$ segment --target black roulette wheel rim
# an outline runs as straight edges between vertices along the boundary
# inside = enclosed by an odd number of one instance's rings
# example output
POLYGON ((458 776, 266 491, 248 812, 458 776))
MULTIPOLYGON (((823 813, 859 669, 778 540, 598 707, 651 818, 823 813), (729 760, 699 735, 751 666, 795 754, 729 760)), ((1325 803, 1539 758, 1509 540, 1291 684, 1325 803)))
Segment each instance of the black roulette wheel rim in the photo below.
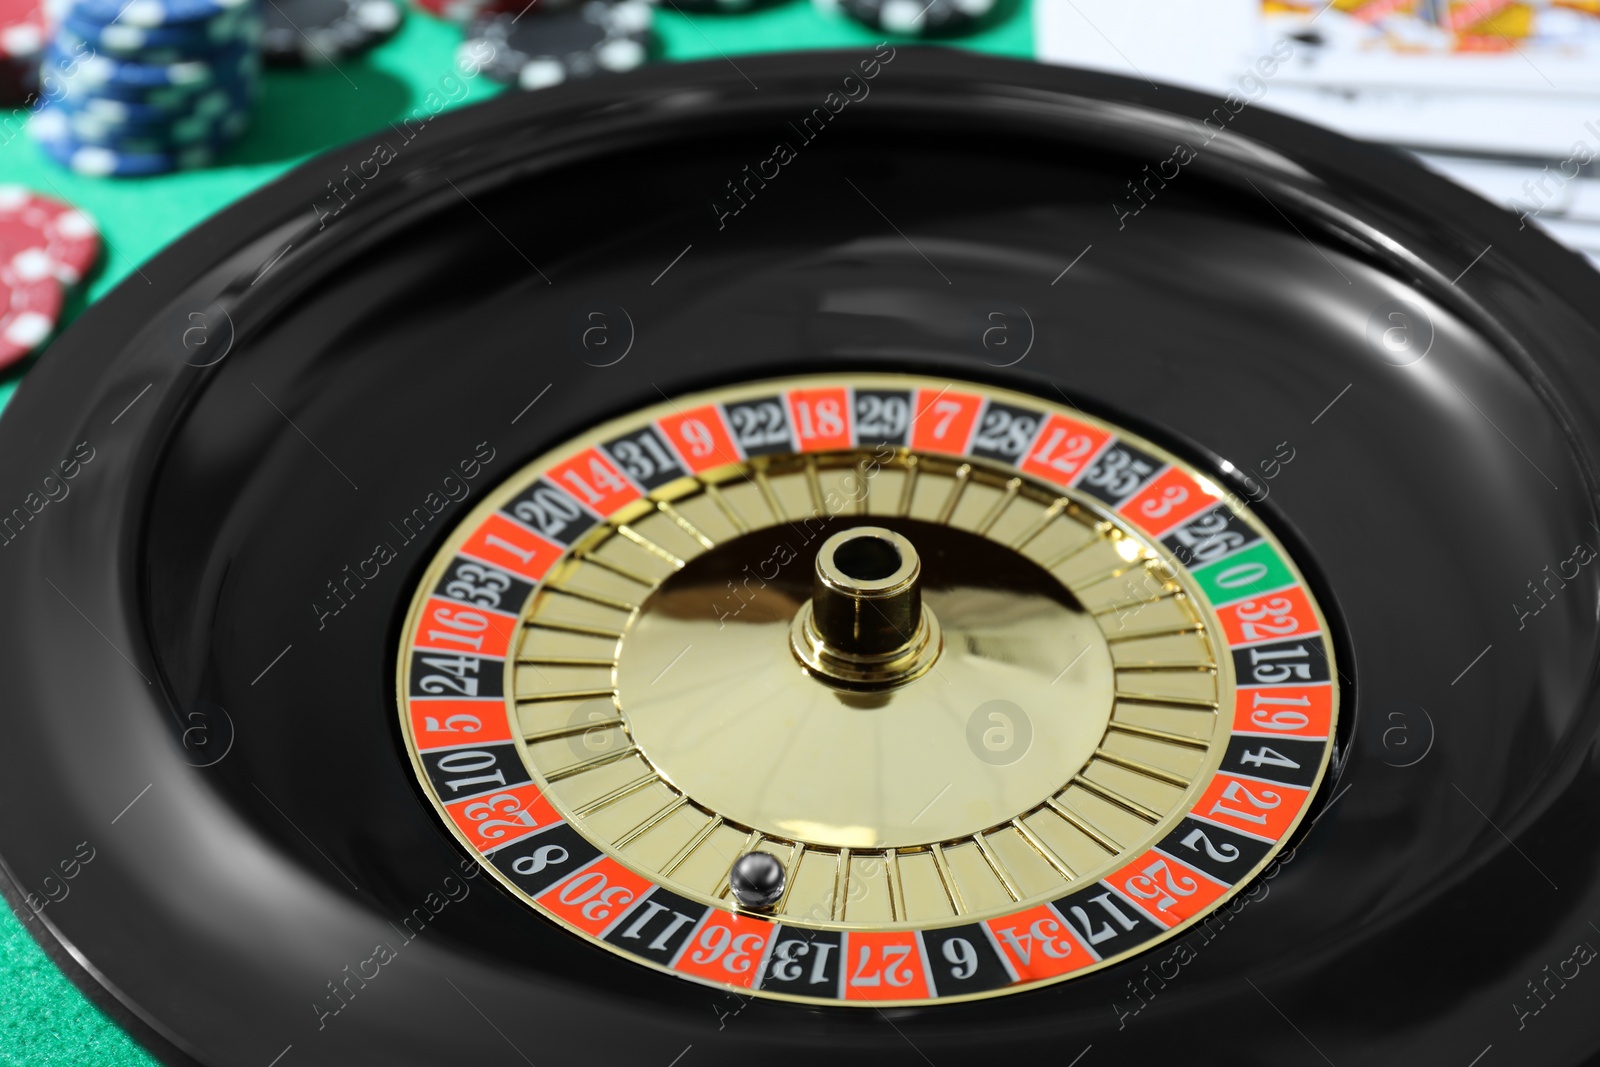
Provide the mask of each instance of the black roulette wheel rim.
POLYGON ((1595 832, 1580 815, 1593 796, 1594 571, 1547 577, 1591 525, 1600 408, 1595 278, 1567 251, 1395 154, 1247 107, 1132 214, 1128 192, 1220 105, 1206 97, 1120 78, 903 48, 834 129, 799 144, 796 167, 745 203, 723 187, 772 151, 768 131, 815 106, 866 54, 769 55, 740 65, 693 64, 494 102, 432 120, 364 182, 381 153, 364 140, 317 159, 200 227, 87 312, 25 383, 0 428, 0 501, 21 502, 83 442, 69 491, 18 528, 0 559, 13 735, 0 755, 0 845, 13 905, 77 983, 171 1062, 331 1062, 374 1055, 393 1063, 697 1057, 791 1062, 830 1052, 910 1062, 1009 1051, 1282 1059, 1469 1060, 1490 1045, 1547 1063, 1581 1062, 1598 1047, 1570 997, 1523 987, 1573 955, 1597 896, 1595 832), (442 473, 489 441, 485 488, 553 444, 608 417, 719 382, 853 369, 928 373, 1009 386, 1111 416, 1211 471, 1256 470, 1261 512, 1306 569, 1343 642, 1344 745, 1307 831, 1224 931, 1180 963, 1166 944, 1104 973, 979 1003, 858 1012, 732 998, 608 958, 525 912, 473 868, 422 800, 388 712, 400 616, 429 555, 464 509, 446 510, 376 583, 326 619, 305 607, 387 520, 421 500, 442 473), (1036 220, 1072 245, 1026 248, 1014 227, 986 248, 971 205, 927 175, 959 166, 938 131, 965 148, 1008 152, 1007 190, 1037 206, 1068 167, 1084 212, 1036 220), (569 344, 536 365, 524 329, 461 346, 462 313, 523 301, 536 328, 569 338, 571 309, 538 304, 563 283, 660 331, 620 365, 569 344), (449 877, 464 889, 332 1016, 314 1006, 449 877), (1385 296, 1426 308, 1437 349, 1386 360, 1363 339, 1385 296), (1010 367, 967 324, 1034 302, 1041 346, 1010 367), (827 269, 902 303, 874 318, 825 304, 827 269), (1172 329, 1096 317, 1103 285, 1138 291, 1172 329), (35 914, 25 899, 83 841, 95 849, 64 898, 35 914), (952 297, 989 269, 1008 283, 943 321, 919 290, 952 297), (1272 406, 1259 433, 1213 375, 1224 365, 1272 406), (360 331, 398 320, 418 333, 386 364, 360 331), (285 706, 330 707, 356 693, 360 714, 272 727, 285 706), (427 281, 435 333, 402 306, 427 281), (1310 352, 1295 362, 1267 357, 1274 330, 1310 352), (481 418, 415 393, 477 395, 481 418), (1037 297, 1010 288, 1018 261, 1037 272, 1037 297), (1389 731, 1395 722, 1431 742, 1419 758, 1389 731), (1304 465, 1260 466, 1282 440, 1304 465), (184 344, 197 320, 225 352, 184 344), (1227 353, 1225 324, 1262 331, 1227 353), (492 383, 483 395, 449 375, 458 367, 492 383), (614 297, 616 264, 634 267, 626 297, 614 297), (1097 147, 1096 158, 1063 159, 1062 145, 1097 147), (811 203, 823 176, 842 199, 811 203), (707 299, 727 298, 715 336, 707 299), (721 146, 695 162, 685 144, 721 146))

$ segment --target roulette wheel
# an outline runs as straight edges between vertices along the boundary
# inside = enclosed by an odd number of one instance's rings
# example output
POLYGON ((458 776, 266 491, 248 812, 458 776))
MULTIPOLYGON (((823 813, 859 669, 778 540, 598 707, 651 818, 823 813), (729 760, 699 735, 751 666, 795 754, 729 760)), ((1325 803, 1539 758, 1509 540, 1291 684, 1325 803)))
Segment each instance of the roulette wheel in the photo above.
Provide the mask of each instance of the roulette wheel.
POLYGON ((1596 930, 1594 448, 1600 435, 1597 284, 1569 252, 1397 155, 1260 111, 1115 77, 887 47, 671 67, 503 99, 442 117, 399 147, 360 142, 317 159, 204 224, 87 312, 27 380, 0 427, 7 736, 0 750, 0 843, 8 900, 66 971, 158 1055, 172 1063, 965 1063, 992 1056, 1060 1062, 1584 1063, 1600 1046, 1581 1001, 1596 930))

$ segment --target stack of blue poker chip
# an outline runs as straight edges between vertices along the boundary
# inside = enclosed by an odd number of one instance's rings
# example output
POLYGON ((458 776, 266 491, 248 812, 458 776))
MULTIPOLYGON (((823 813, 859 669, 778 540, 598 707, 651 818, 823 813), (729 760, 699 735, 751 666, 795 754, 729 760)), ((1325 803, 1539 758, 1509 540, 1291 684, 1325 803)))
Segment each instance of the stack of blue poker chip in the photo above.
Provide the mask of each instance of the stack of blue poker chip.
POLYGON ((81 174, 137 177, 208 165, 244 132, 259 90, 261 19, 257 0, 56 0, 50 8, 54 32, 45 54, 45 69, 53 73, 54 93, 29 122, 29 132, 47 155, 81 174))

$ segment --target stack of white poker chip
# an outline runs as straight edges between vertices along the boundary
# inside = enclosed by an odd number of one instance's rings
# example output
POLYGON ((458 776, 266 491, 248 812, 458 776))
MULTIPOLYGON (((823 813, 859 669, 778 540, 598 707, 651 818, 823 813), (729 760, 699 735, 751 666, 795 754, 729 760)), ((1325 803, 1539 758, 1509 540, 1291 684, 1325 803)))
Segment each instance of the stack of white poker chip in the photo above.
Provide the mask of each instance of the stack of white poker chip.
POLYGON ((52 70, 61 90, 29 121, 29 133, 47 154, 79 173, 114 176, 138 176, 208 165, 245 130, 257 95, 261 22, 256 0, 53 0, 53 35, 45 54, 46 69, 52 70))

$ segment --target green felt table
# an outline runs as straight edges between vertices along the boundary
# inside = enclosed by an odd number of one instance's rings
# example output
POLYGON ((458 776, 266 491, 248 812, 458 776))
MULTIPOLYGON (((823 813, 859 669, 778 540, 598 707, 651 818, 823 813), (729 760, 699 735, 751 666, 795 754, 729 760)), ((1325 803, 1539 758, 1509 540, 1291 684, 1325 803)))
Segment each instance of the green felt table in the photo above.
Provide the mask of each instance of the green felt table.
MULTIPOLYGON (((460 28, 415 12, 394 38, 365 56, 340 62, 337 69, 268 73, 249 133, 216 167, 158 178, 130 180, 88 178, 71 174, 44 158, 19 130, 24 112, 0 124, 0 182, 17 183, 76 204, 97 219, 107 250, 88 286, 68 302, 67 320, 134 272, 136 267, 205 218, 325 148, 351 140, 411 113, 452 69, 460 28)), ((0 907, 0 1065, 145 1066, 156 1062, 81 994, 53 965, 18 917, 0 907)), ((818 14, 806 0, 789 0, 745 15, 684 16, 665 3, 657 22, 664 57, 672 61, 737 56, 743 53, 872 45, 883 37, 850 21, 818 14)), ((1033 34, 1027 0, 1009 5, 995 25, 953 44, 996 54, 1033 57, 1033 34)), ((0 409, 9 403, 32 361, 0 375, 0 409)), ((454 107, 489 98, 501 89, 479 77, 454 107)))

